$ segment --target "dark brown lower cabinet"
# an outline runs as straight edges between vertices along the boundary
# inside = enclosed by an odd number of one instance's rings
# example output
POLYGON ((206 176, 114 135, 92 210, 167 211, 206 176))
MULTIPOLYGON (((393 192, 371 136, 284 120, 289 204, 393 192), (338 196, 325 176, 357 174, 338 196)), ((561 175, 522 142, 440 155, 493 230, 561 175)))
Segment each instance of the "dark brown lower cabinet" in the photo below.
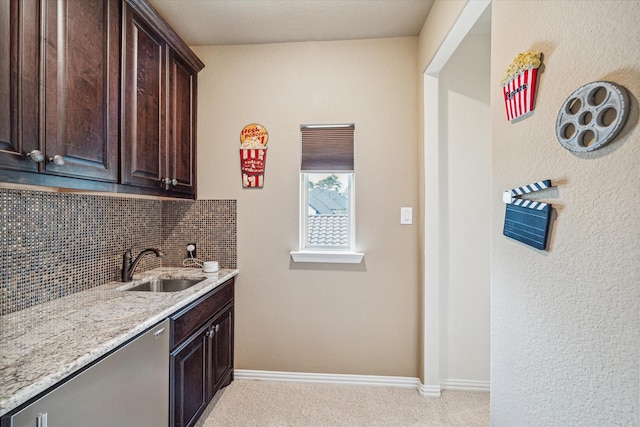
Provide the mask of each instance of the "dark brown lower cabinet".
POLYGON ((211 339, 212 358, 211 359, 212 365, 210 386, 208 392, 210 401, 217 391, 231 382, 233 378, 233 306, 231 305, 216 317, 212 322, 212 327, 215 331, 210 335, 211 339))
POLYGON ((171 318, 172 340, 170 359, 170 412, 171 426, 182 427, 193 426, 197 421, 218 390, 227 385, 233 380, 233 309, 234 279, 229 280, 176 314, 171 318))
POLYGON ((172 418, 174 426, 189 426, 195 423, 206 407, 207 403, 207 363, 208 325, 198 332, 188 341, 170 355, 171 382, 173 387, 172 400, 172 408, 174 413, 172 418))

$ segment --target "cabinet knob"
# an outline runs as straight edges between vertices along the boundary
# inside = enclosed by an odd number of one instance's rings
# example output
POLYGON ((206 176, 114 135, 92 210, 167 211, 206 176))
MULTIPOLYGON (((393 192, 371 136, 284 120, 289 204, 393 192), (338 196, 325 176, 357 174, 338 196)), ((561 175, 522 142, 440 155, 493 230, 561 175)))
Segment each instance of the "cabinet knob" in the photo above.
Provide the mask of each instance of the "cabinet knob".
POLYGON ((169 190, 170 186, 177 186, 178 182, 178 181, 176 178, 172 179, 168 177, 161 179, 161 181, 165 186, 165 190, 169 190))
POLYGON ((49 159, 49 162, 52 163, 57 166, 63 166, 65 163, 64 159, 62 156, 58 155, 54 155, 53 157, 49 159))
POLYGON ((205 336, 209 337, 213 337, 215 334, 219 329, 219 324, 217 325, 212 325, 209 330, 205 333, 205 336))
POLYGON ((216 324, 215 327, 215 332, 218 332, 219 330, 220 325, 218 324, 216 324))
POLYGON ((44 155, 40 150, 33 150, 25 155, 27 157, 34 162, 38 163, 44 160, 45 156, 44 155))

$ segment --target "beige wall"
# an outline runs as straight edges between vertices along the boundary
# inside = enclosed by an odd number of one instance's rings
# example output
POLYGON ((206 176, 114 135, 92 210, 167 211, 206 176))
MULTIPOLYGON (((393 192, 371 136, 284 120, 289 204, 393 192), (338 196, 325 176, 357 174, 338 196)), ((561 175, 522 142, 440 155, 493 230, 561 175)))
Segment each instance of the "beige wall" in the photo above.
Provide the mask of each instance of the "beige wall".
POLYGON ((488 202, 482 189, 465 192, 462 196, 449 193, 477 179, 486 188, 490 182, 488 175, 489 159, 488 119, 484 124, 481 117, 488 117, 488 40, 464 43, 463 39, 487 6, 487 2, 448 1, 436 0, 420 34, 418 47, 419 55, 418 72, 420 79, 419 127, 421 136, 419 173, 421 214, 420 222, 422 322, 421 377, 427 394, 438 395, 441 386, 452 387, 454 382, 483 387, 488 384, 488 276, 488 202), (464 201, 467 196, 482 201, 476 212, 478 226, 473 235, 463 236, 465 227, 470 223, 464 215, 464 201), (484 142, 469 148, 480 155, 478 163, 469 170, 470 160, 465 158, 464 144, 468 143, 467 133, 474 133, 474 126, 480 126, 475 138, 484 142), (468 54, 477 57, 485 70, 464 79, 465 58, 468 54), (471 248, 480 249, 476 258, 465 266, 465 254, 475 251, 471 248), (472 100, 478 97, 478 91, 486 91, 481 106, 472 100), (451 75, 448 84, 443 77, 447 74, 451 75), (450 59, 452 64, 447 71, 445 65, 450 59), (474 123, 462 123, 456 120, 470 120, 474 123), (465 45, 457 53, 460 43, 465 45), (449 224, 454 222, 450 234, 449 224), (486 265, 481 264, 484 257, 486 265))
POLYGON ((422 74, 433 59, 461 13, 466 5, 468 0, 436 0, 430 10, 419 36, 418 59, 418 65, 420 76, 422 74))
POLYGON ((199 153, 198 174, 199 198, 229 198, 238 200, 238 275, 236 305, 236 368, 244 369, 407 376, 418 377, 419 337, 418 225, 399 225, 400 207, 408 206, 418 210, 417 83, 417 38, 394 39, 339 42, 318 42, 247 46, 199 47, 194 49, 206 66, 199 76, 198 147, 199 153), (362 265, 292 264, 288 252, 298 246, 299 163, 299 125, 311 123, 340 123, 355 122, 355 140, 357 249, 366 254, 362 265), (240 129, 251 122, 262 123, 270 133, 264 189, 241 189, 238 153, 240 129))
MULTIPOLYGON (((433 59, 466 3, 466 0, 456 1, 447 1, 435 0, 418 38, 418 62, 416 71, 419 77, 418 93, 421 100, 418 105, 418 126, 420 138, 418 159, 419 159, 418 175, 420 208, 418 218, 420 242, 420 279, 421 321, 420 376, 421 382, 431 386, 439 393, 440 374, 439 369, 440 361, 439 328, 439 293, 426 285, 426 276, 437 276, 439 267, 437 255, 440 251, 438 240, 432 238, 438 231, 439 205, 431 201, 438 198, 437 177, 439 173, 437 157, 424 143, 426 130, 424 120, 425 110, 423 74, 433 59), (429 203, 424 202, 426 193, 430 193, 429 203), (424 157, 427 150, 430 155, 430 160, 424 157)), ((437 114, 437 107, 428 113, 437 114)))
POLYGON ((440 122, 443 157, 440 181, 443 192, 441 207, 444 252, 441 259, 444 264, 443 285, 440 292, 440 336, 441 340, 440 379, 446 385, 461 380, 481 381, 488 385, 489 377, 490 333, 490 298, 489 283, 491 187, 490 71, 490 33, 481 34, 469 34, 460 44, 439 74, 440 122), (469 69, 469 64, 473 64, 473 73, 469 69))
POLYGON ((640 232, 640 172, 640 129, 638 125, 638 98, 640 94, 640 3, 636 1, 494 1, 492 21, 492 201, 491 259, 492 305, 491 413, 493 426, 593 426, 640 425, 640 232), (604 148, 590 154, 574 154, 561 147, 554 132, 557 113, 567 97, 579 86, 602 78, 624 85, 631 93, 631 117, 619 138, 604 148), (539 195, 553 205, 556 214, 548 251, 538 251, 502 236, 505 207, 501 200, 501 191, 542 179, 551 179, 556 188, 539 195), (544 68, 539 80, 535 114, 519 123, 507 123, 499 83, 504 69, 520 51, 536 48, 544 53, 544 68))

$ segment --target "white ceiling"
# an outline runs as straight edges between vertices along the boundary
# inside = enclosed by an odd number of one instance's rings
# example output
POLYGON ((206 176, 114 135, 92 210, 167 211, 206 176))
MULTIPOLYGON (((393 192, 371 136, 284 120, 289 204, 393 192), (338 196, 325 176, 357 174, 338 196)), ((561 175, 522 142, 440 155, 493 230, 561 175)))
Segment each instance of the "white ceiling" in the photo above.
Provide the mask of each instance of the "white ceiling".
POLYGON ((149 1, 185 41, 189 46, 274 43, 310 41, 347 40, 414 36, 418 36, 434 0, 151 0, 149 1))

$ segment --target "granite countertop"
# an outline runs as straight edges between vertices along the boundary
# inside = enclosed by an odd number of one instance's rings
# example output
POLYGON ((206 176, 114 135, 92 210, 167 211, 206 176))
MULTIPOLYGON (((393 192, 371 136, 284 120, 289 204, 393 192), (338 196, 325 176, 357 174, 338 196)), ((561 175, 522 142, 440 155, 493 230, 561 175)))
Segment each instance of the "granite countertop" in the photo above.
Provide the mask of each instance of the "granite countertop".
POLYGON ((0 317, 0 416, 5 414, 164 319, 239 273, 238 270, 221 269, 216 273, 203 273, 201 269, 164 267, 134 275, 134 281, 129 283, 113 282, 0 317), (183 278, 194 277, 207 277, 204 281, 183 291, 162 293, 148 292, 124 292, 123 288, 131 287, 150 276, 183 278))

